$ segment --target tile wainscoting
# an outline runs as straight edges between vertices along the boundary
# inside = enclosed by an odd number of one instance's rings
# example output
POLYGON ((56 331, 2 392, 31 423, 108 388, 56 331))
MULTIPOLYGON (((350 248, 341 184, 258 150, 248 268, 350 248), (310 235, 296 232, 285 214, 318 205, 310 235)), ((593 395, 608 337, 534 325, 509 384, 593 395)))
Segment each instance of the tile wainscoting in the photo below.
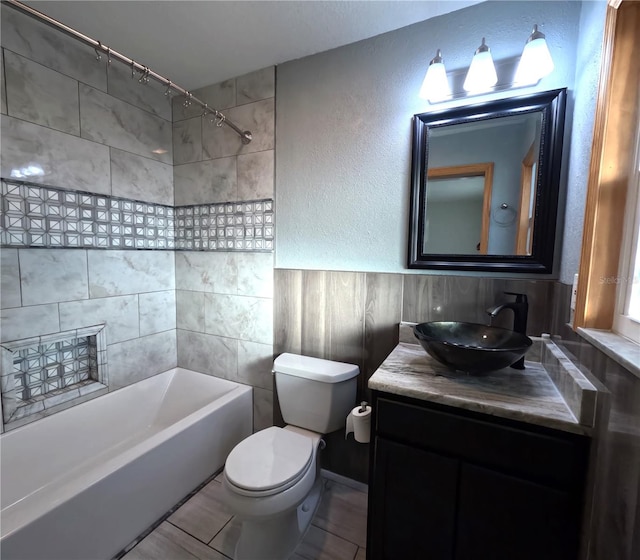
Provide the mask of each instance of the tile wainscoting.
MULTIPOLYGON (((401 321, 414 322, 453 320, 487 323, 489 318, 485 310, 497 303, 514 299, 503 292, 527 293, 530 301, 528 333, 535 336, 551 332, 551 316, 557 283, 550 280, 527 280, 439 275, 275 269, 274 274, 274 355, 289 352, 359 365, 358 400, 368 400, 367 381, 398 343, 398 325, 401 321)), ((363 482, 367 481, 368 459, 368 445, 356 444, 351 437, 346 440, 342 431, 328 435, 323 468, 363 482)), ((493 321, 494 325, 510 328, 514 317, 504 312, 493 321)), ((283 425, 277 400, 274 395, 274 424, 283 425)))

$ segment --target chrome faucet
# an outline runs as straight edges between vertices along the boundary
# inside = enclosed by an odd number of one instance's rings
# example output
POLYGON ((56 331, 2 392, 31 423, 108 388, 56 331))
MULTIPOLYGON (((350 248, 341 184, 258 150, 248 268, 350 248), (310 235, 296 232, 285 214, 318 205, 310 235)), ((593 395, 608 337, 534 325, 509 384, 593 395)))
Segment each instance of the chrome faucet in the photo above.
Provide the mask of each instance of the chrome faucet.
MULTIPOLYGON (((487 312, 492 318, 497 316, 503 309, 512 309, 514 316, 513 327, 513 331, 526 335, 528 312, 528 302, 527 295, 518 293, 508 292, 503 292, 507 295, 517 296, 515 302, 509 302, 487 309, 487 312)), ((524 356, 509 367, 516 369, 525 369, 524 356)))

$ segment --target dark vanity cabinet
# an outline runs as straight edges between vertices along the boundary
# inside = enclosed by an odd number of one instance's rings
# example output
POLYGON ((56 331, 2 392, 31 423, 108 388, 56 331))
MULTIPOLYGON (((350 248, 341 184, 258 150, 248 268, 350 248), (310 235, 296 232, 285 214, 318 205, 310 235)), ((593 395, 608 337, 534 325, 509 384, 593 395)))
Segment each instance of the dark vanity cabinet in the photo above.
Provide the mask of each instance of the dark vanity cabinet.
POLYGON ((373 406, 367 554, 368 560, 422 559, 427 560, 572 560, 578 557, 580 531, 589 441, 586 437, 381 392, 373 391, 373 406))

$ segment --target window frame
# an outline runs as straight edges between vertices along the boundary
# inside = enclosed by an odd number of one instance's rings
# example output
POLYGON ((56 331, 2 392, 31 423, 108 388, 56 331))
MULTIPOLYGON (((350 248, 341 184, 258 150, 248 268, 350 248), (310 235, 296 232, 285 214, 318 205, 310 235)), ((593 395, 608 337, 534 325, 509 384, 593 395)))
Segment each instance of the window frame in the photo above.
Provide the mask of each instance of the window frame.
POLYGON ((640 84, 636 78, 640 73, 640 58, 637 54, 640 44, 640 36, 637 32, 640 21, 640 2, 609 0, 606 15, 602 55, 587 192, 575 313, 573 323, 574 330, 591 329, 611 332, 617 309, 618 279, 623 238, 623 223, 632 162, 635 158, 634 143, 636 139, 640 92, 640 84))

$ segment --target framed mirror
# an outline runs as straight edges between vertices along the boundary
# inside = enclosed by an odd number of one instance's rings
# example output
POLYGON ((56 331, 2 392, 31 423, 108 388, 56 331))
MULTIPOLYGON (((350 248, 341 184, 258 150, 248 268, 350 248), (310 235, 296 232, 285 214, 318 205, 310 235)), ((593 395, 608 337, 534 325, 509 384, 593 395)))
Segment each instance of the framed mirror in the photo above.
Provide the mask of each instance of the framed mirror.
POLYGON ((502 272, 552 273, 566 101, 566 88, 531 95, 515 97, 474 105, 415 115, 413 123, 412 173, 408 268, 493 271, 502 272))

